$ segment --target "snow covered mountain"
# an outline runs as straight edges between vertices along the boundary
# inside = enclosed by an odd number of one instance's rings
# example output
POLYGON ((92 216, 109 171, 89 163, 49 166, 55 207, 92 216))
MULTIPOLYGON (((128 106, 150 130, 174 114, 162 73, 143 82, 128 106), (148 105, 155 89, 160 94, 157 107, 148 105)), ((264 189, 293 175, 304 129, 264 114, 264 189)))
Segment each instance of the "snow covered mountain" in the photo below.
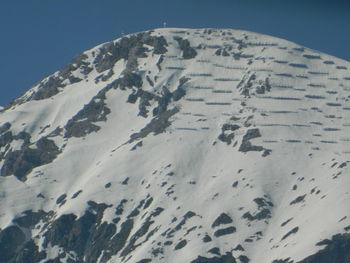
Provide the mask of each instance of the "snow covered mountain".
POLYGON ((350 69, 350 63, 287 41, 250 32, 226 29, 185 29, 167 28, 128 35, 82 53, 61 70, 43 80, 0 112, 0 262, 51 263, 65 262, 156 263, 350 263, 350 69))

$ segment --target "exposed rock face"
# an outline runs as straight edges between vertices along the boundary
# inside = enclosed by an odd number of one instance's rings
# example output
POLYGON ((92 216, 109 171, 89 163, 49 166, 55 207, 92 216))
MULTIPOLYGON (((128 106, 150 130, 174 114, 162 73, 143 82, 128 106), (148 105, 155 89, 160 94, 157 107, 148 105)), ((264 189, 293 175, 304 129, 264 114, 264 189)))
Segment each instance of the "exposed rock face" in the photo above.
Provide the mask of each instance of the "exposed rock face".
POLYGON ((227 254, 220 257, 208 258, 200 257, 200 256, 195 260, 190 263, 235 263, 237 262, 234 257, 233 257, 231 253, 227 253, 227 254))
POLYGON ((138 58, 147 57, 146 53, 148 50, 144 45, 153 46, 153 54, 164 54, 167 50, 167 43, 166 39, 162 36, 159 37, 151 36, 149 32, 145 33, 141 33, 134 35, 128 36, 123 38, 119 41, 115 42, 110 42, 105 44, 100 48, 99 53, 95 58, 94 62, 97 72, 102 72, 106 70, 110 69, 121 59, 128 60, 129 66, 133 63, 137 63, 136 60, 138 58))
MULTIPOLYGON (((326 246, 317 253, 306 258, 303 260, 297 262, 299 263, 332 263, 345 262, 349 262, 350 258, 349 246, 350 246, 349 238, 349 234, 338 234, 333 236, 331 240, 324 240, 316 244, 318 246, 326 246)), ((290 259, 278 260, 273 261, 273 263, 287 263, 294 262, 290 259)))
POLYGON ((95 124, 96 122, 107 121, 107 116, 110 112, 110 110, 103 101, 106 99, 106 92, 109 90, 105 88, 105 89, 100 92, 87 104, 85 105, 83 109, 76 114, 73 118, 69 120, 65 128, 66 130, 65 137, 69 138, 72 137, 83 137, 90 133, 99 131, 100 127, 95 124))
POLYGON ((190 44, 189 40, 181 38, 182 37, 174 37, 174 38, 178 43, 183 53, 182 52, 182 57, 185 59, 192 59, 196 57, 197 53, 195 49, 190 46, 190 44))
POLYGON ((299 263, 324 263, 349 262, 350 260, 350 239, 349 234, 339 234, 334 236, 333 236, 331 240, 324 240, 316 245, 326 245, 326 247, 316 254, 306 258, 299 263))
POLYGON ((233 222, 232 218, 225 213, 221 213, 223 214, 220 214, 220 216, 216 218, 212 225, 212 228, 216 227, 223 224, 229 224, 233 222))
POLYGON ((18 226, 11 226, 7 228, 0 232, 0 242, 1 254, 0 258, 2 262, 5 262, 10 260, 14 257, 16 256, 16 252, 21 246, 25 241, 25 235, 18 226))
POLYGON ((44 79, 18 99, 0 111, 0 263, 71 263, 75 262, 124 263, 173 263, 177 262, 206 263, 327 263, 350 262, 349 246, 350 216, 348 212, 350 128, 350 70, 349 63, 283 40, 244 31, 212 29, 159 29, 125 36, 82 53, 59 71, 44 79))
POLYGON ((62 69, 55 74, 51 76, 39 83, 37 89, 30 94, 28 98, 24 97, 16 99, 13 103, 22 103, 31 100, 41 100, 49 98, 57 94, 65 87, 69 84, 75 84, 83 80, 75 75, 80 73, 85 75, 90 73, 93 69, 90 62, 88 61, 89 57, 83 53, 77 56, 67 65, 62 69))
POLYGON ((49 163, 53 161, 57 156, 60 152, 58 148, 52 140, 43 137, 35 143, 35 148, 25 140, 20 150, 11 151, 4 156, 5 160, 3 165, 1 169, 1 176, 9 176, 13 174, 15 176, 20 180, 25 180, 27 175, 35 168, 49 163))

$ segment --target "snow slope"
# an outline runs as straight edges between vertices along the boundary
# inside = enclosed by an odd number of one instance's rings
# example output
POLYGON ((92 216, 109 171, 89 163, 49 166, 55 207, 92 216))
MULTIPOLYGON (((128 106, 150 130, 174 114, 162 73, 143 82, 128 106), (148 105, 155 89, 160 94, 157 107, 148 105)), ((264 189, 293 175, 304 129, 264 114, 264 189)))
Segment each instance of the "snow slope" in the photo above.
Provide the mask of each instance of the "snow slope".
POLYGON ((130 35, 96 47, 81 54, 61 70, 46 78, 0 112, 0 262, 128 262, 133 263, 162 262, 288 263, 295 262, 349 262, 349 254, 339 255, 338 246, 349 246, 350 216, 349 200, 350 124, 350 63, 278 38, 249 32, 227 29, 188 29, 164 28, 130 35))

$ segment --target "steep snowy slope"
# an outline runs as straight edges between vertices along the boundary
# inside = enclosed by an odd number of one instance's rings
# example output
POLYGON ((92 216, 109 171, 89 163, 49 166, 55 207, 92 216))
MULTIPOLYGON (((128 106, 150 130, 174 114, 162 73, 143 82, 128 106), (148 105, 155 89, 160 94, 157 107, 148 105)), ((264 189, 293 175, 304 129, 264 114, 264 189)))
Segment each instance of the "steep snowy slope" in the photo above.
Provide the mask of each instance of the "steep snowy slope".
POLYGON ((0 112, 0 262, 116 262, 145 263, 149 262, 228 263, 331 263, 350 262, 350 209, 349 205, 350 127, 350 63, 273 37, 244 31, 207 29, 176 29, 168 28, 133 34, 96 47, 79 55, 67 66, 42 81, 0 112))

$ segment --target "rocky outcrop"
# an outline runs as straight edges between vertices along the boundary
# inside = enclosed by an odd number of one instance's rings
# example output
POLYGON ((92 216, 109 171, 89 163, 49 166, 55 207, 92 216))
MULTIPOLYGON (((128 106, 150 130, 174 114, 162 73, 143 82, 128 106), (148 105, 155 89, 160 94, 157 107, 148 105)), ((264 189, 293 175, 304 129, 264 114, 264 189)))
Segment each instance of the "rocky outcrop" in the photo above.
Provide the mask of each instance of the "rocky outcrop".
POLYGON ((5 155, 5 160, 3 165, 1 169, 1 176, 6 176, 13 175, 20 180, 25 180, 27 175, 35 168, 52 162, 60 153, 59 149, 56 145, 53 140, 44 137, 39 139, 35 144, 23 143, 20 150, 11 151, 5 155), (32 148, 33 144, 36 148, 32 148))

